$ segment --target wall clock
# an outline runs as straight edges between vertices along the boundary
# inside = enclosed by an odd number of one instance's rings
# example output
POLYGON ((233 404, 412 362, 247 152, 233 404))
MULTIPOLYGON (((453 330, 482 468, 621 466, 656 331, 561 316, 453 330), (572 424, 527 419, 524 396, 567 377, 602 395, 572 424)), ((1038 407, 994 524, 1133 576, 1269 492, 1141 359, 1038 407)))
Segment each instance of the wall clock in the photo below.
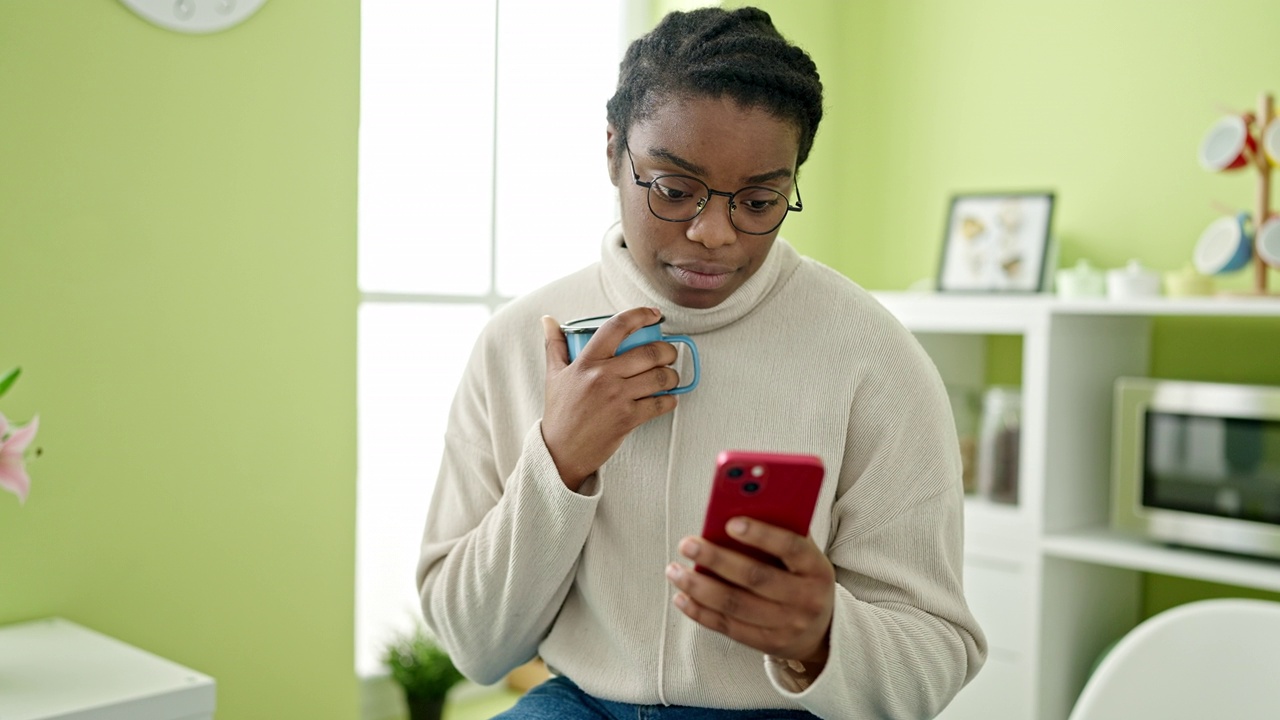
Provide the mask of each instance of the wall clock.
POLYGON ((145 19, 164 28, 185 33, 211 33, 227 29, 244 21, 261 7, 267 0, 120 0, 123 4, 145 19))

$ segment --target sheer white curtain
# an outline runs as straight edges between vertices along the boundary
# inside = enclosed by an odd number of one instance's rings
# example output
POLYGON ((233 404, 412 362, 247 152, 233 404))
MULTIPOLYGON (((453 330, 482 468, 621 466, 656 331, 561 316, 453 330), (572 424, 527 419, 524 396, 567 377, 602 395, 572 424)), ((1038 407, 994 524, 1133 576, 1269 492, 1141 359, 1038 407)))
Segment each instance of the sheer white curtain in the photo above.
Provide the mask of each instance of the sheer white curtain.
POLYGON ((635 0, 494 0, 434 1, 362 0, 359 181, 358 454, 356 609, 356 670, 362 678, 382 674, 381 650, 391 635, 416 623, 419 613, 413 573, 425 515, 437 472, 449 403, 478 329, 499 304, 597 259, 603 231, 616 219, 616 192, 607 179, 605 159, 605 102, 613 92, 619 60, 634 24, 635 0))

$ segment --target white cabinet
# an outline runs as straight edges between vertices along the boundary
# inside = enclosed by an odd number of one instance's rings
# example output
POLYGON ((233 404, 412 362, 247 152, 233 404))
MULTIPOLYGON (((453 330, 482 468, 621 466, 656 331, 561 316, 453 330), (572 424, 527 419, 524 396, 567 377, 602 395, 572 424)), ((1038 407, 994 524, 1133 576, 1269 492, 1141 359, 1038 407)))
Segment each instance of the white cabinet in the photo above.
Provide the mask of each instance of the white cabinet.
POLYGON ((210 677, 58 617, 0 627, 0 720, 212 720, 215 706, 215 682, 210 677))
POLYGON ((966 591, 975 614, 988 634, 992 650, 986 668, 941 716, 946 720, 1065 720, 1100 651, 1139 621, 1141 573, 1151 572, 1280 591, 1280 564, 1163 547, 1126 538, 1108 530, 1112 393, 1115 378, 1148 374, 1153 316, 1244 316, 1280 318, 1280 300, 1260 298, 1158 299, 1118 302, 1103 299, 1066 301, 1050 296, 947 295, 924 293, 876 293, 876 297, 916 334, 949 385, 979 389, 985 384, 987 336, 1018 335, 1022 344, 1022 420, 1017 504, 1004 505, 973 497, 966 501, 966 591))

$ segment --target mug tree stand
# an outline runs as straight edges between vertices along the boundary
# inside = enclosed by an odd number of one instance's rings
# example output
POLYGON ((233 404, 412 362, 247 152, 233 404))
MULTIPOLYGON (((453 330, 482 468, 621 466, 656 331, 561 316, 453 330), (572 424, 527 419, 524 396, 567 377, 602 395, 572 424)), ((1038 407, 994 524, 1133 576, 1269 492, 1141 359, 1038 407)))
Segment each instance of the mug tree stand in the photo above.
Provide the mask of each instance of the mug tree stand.
MULTIPOLYGON (((1260 137, 1253 155, 1253 164, 1257 174, 1254 223, 1255 231, 1271 216, 1270 201, 1272 164, 1262 146, 1260 137)), ((1252 252, 1252 261, 1254 276, 1252 290, 1231 294, 1255 297, 1267 297, 1280 298, 1280 294, 1268 293, 1268 265, 1260 256, 1255 242, 1252 252)), ((1256 121, 1260 136, 1275 117, 1272 93, 1267 92, 1259 94, 1256 121)))

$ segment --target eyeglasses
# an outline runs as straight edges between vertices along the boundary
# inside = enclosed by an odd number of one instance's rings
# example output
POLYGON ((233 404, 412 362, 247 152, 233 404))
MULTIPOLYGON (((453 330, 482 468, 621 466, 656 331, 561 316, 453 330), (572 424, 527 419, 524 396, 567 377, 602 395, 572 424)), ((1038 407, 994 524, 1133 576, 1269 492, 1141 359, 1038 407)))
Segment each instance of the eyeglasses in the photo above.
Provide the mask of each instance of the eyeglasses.
POLYGON ((649 182, 642 181, 635 169, 633 158, 628 145, 627 150, 635 184, 647 190, 648 207, 655 217, 668 222, 689 222, 700 214, 713 195, 727 197, 730 222, 740 232, 752 235, 766 235, 778 229, 789 211, 801 212, 804 206, 796 183, 796 205, 790 205, 787 196, 773 189, 761 186, 748 186, 731 193, 712 189, 702 181, 689 176, 673 174, 657 176, 649 182))

